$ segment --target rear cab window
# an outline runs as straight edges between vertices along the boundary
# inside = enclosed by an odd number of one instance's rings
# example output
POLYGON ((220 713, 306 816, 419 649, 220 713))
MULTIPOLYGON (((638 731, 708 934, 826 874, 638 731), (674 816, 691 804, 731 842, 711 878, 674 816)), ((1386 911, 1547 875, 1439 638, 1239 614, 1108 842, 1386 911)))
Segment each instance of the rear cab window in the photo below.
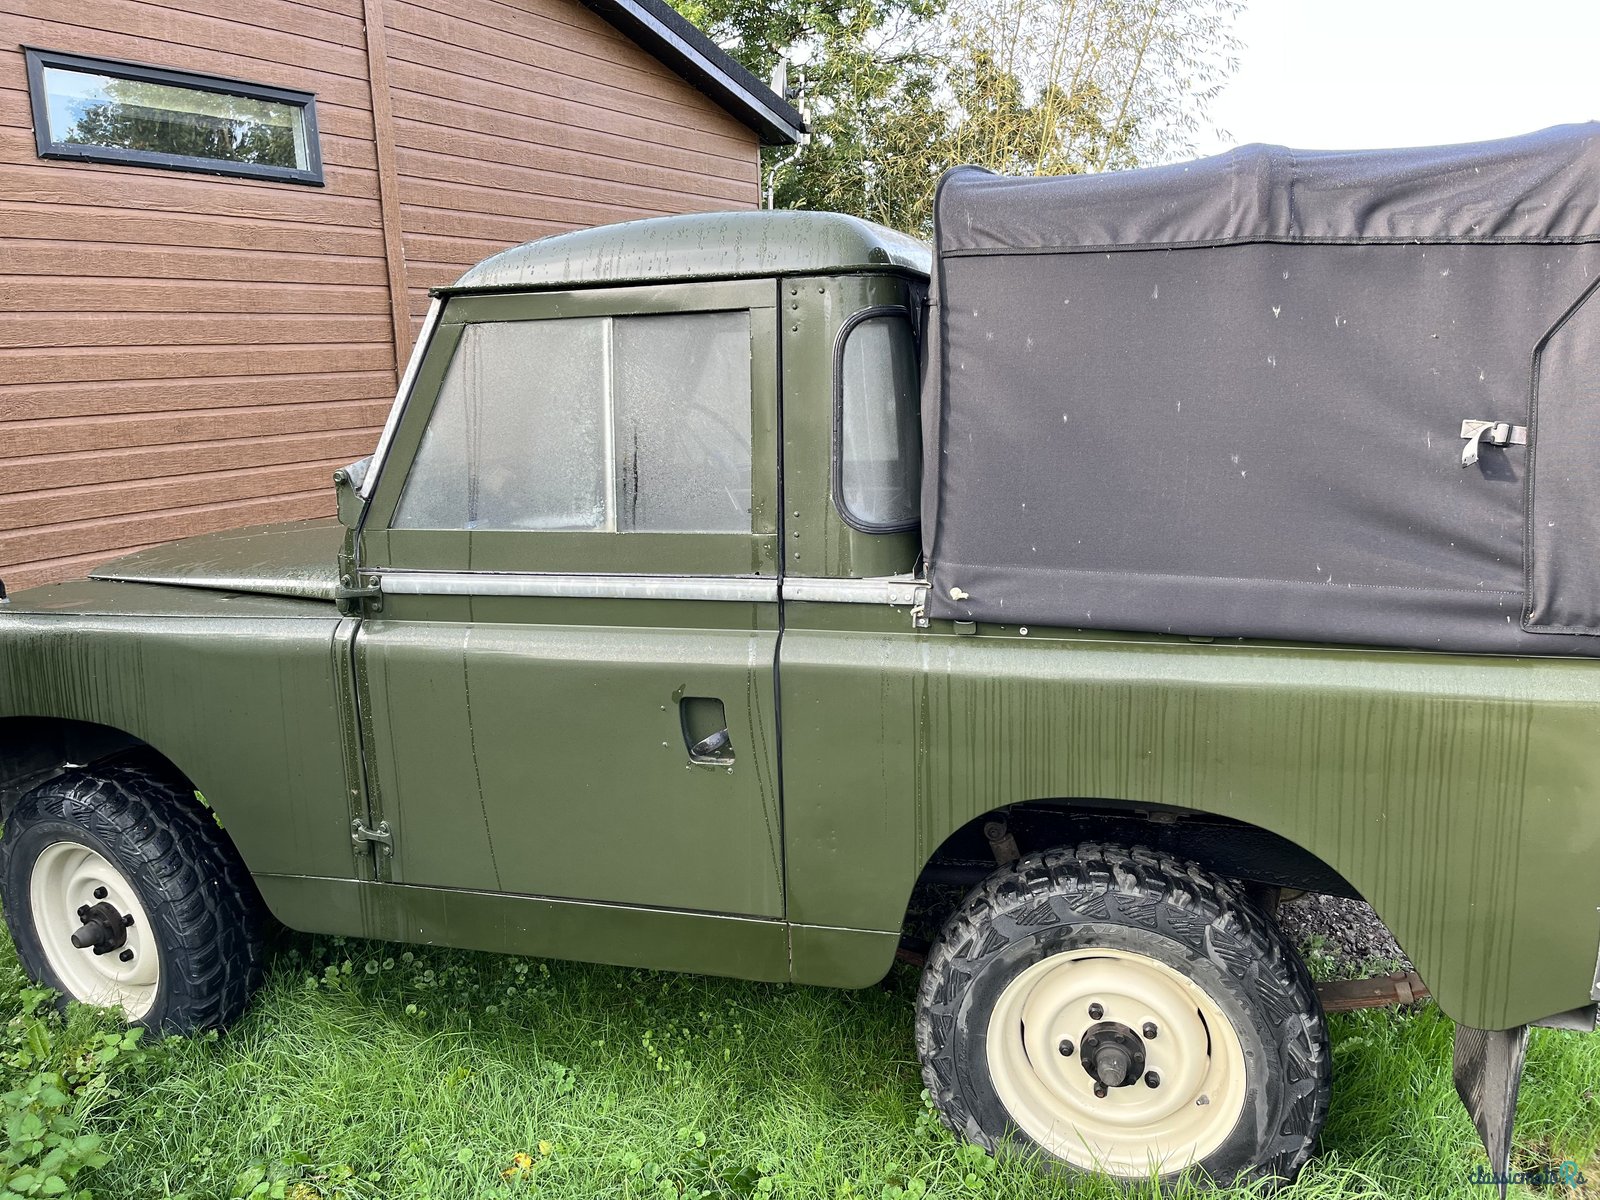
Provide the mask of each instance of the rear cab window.
POLYGON ((897 532, 916 527, 919 517, 922 455, 919 409, 919 354, 910 313, 903 307, 868 308, 854 315, 840 331, 835 358, 834 501, 842 518, 855 529, 865 532, 897 532))

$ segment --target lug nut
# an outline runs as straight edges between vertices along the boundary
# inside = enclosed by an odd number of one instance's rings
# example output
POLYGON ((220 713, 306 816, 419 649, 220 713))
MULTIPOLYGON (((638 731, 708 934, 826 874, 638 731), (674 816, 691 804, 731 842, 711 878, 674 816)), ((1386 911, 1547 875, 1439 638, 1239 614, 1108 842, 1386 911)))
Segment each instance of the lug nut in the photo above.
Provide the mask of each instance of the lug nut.
POLYGON ((1107 1096, 1108 1090, 1105 1084, 1100 1082, 1095 1082, 1093 1091, 1096 1097, 1102 1099, 1107 1096))
POLYGON ((1145 1075, 1144 1080, 1147 1086, 1153 1089, 1160 1086, 1160 1079, 1159 1074, 1155 1071, 1150 1071, 1145 1075))
POLYGON ((119 955, 119 960, 124 963, 132 962, 135 953, 130 949, 124 949, 119 955))
POLYGON ((94 889, 93 895, 96 900, 103 900, 107 898, 108 892, 106 888, 102 886, 94 889))
POLYGON ((1088 1011, 1090 1018, 1097 1021, 1103 1017, 1104 1013, 1103 1006, 1097 1002, 1090 1004, 1088 1011))
POLYGON ((1069 1057, 1073 1055, 1075 1049, 1074 1044, 1070 1039, 1063 1039, 1059 1044, 1059 1053, 1064 1057, 1069 1057))
POLYGON ((89 905, 81 905, 77 911, 77 916, 81 923, 87 923, 93 913, 89 905))
POLYGON ((1146 1022, 1142 1029, 1143 1037, 1148 1040, 1154 1040, 1158 1035, 1158 1027, 1152 1022, 1146 1022))

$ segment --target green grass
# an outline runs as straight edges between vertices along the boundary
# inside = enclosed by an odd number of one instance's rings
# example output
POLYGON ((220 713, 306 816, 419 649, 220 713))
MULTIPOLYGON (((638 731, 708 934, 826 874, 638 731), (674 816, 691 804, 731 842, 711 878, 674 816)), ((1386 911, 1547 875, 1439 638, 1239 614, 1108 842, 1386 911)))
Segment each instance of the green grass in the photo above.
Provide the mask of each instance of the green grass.
MULTIPOLYGON (((483 1200, 505 1197, 900 1197, 1136 1197, 1154 1194, 1039 1175, 1016 1159, 997 1163, 946 1134, 926 1109, 910 1036, 914 973, 901 967, 882 989, 837 992, 331 939, 287 937, 274 955, 269 982, 244 1022, 223 1038, 170 1043, 78 1107, 109 1161, 79 1178, 102 1200, 176 1196, 390 1197, 483 1200)), ((1467 1181, 1483 1157, 1448 1079, 1451 1023, 1427 1007, 1414 1015, 1375 1010, 1334 1019, 1335 1096, 1319 1153, 1285 1198, 1389 1197, 1410 1200, 1494 1194, 1467 1181)), ((1587 1166, 1588 1192, 1546 1194, 1600 1196, 1600 1039, 1536 1030, 1520 1110, 1517 1145, 1524 1167, 1570 1157, 1587 1166)), ((24 985, 8 943, 0 948, 0 1020, 19 1012, 24 985)), ((6 1088, 17 1086, 17 1062, 8 1059, 6 1088)))

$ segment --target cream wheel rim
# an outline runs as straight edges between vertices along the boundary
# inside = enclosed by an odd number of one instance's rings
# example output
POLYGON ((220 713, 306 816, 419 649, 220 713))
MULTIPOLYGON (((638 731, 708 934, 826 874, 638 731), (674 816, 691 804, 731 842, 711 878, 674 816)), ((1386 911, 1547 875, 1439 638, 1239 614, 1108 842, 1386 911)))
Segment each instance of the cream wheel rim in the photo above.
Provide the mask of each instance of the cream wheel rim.
POLYGON ((1246 1062, 1238 1035, 1218 1004, 1195 981, 1152 957, 1119 949, 1090 947, 1056 954, 1028 967, 1005 987, 991 1017, 986 1043, 991 1081, 1014 1124, 1049 1153, 1077 1168, 1132 1178, 1177 1171, 1200 1161, 1220 1146, 1237 1125, 1246 1097, 1246 1062), (1107 1064, 1113 1076, 1123 1060, 1139 1069, 1126 1083, 1107 1087, 1093 1072, 1095 1064, 1107 1064), (1109 1057, 1086 1060, 1085 1040, 1109 1057), (1132 1034, 1131 1054, 1122 1050, 1132 1034))
POLYGON ((160 976, 159 957, 151 924, 133 886, 116 866, 91 848, 75 841, 60 841, 45 847, 33 864, 29 888, 34 927, 45 957, 70 998, 99 1007, 120 1008, 130 1022, 144 1017, 154 1004, 160 976), (94 946, 79 948, 71 939, 86 925, 82 910, 91 910, 95 930, 107 930, 107 952, 96 954, 94 946))

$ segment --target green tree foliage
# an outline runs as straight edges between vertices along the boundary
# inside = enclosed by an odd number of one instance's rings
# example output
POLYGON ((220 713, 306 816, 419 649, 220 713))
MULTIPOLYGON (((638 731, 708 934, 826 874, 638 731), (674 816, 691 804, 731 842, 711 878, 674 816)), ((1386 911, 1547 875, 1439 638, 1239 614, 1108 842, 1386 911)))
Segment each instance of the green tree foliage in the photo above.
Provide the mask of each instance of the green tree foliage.
POLYGON ((943 169, 967 162, 1010 174, 1058 174, 1108 170, 1171 159, 1190 150, 1206 123, 1207 108, 1236 63, 1232 23, 1243 0, 675 0, 681 10, 758 75, 766 78, 781 55, 797 64, 791 76, 808 110, 814 138, 800 150, 768 150, 763 168, 774 182, 776 206, 837 210, 925 234, 931 223, 932 192, 943 169))

